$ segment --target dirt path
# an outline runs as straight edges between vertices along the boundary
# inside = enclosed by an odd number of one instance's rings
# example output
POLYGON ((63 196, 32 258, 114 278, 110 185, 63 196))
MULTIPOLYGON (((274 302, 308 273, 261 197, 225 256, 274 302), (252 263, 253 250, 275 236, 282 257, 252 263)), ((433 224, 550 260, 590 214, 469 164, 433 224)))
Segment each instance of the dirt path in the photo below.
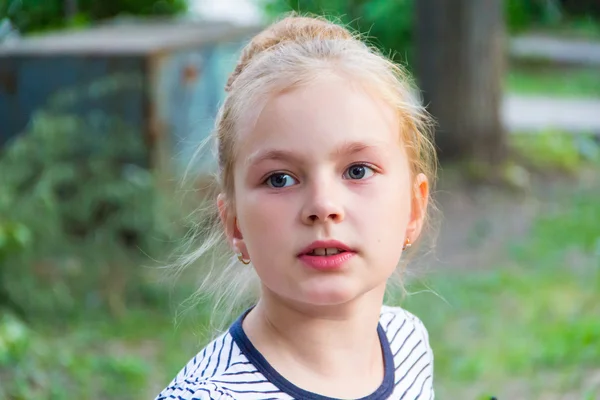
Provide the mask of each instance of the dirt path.
POLYGON ((467 185, 455 169, 440 173, 440 183, 435 194, 435 200, 439 209, 439 215, 433 215, 438 220, 437 235, 433 252, 417 258, 411 268, 426 274, 441 269, 473 269, 492 268, 511 260, 507 251, 507 245, 526 237, 533 222, 545 212, 565 200, 581 185, 600 187, 600 181, 596 171, 587 171, 578 178, 569 178, 537 180, 528 192, 519 193, 499 188, 467 185))

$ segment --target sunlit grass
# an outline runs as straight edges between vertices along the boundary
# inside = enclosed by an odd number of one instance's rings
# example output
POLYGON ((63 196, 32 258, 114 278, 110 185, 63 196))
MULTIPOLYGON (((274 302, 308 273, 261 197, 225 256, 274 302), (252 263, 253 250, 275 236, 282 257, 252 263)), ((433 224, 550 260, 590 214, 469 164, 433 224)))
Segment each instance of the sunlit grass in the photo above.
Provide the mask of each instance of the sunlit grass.
POLYGON ((586 68, 567 70, 556 69, 552 70, 548 68, 535 70, 513 67, 508 72, 505 78, 505 86, 509 93, 525 95, 543 95, 561 97, 571 97, 600 98, 600 74, 598 68, 586 68))
MULTIPOLYGON (((597 191, 579 193, 557 207, 555 211, 540 218, 532 228, 531 235, 526 241, 514 244, 511 249, 512 262, 494 268, 455 273, 444 272, 431 276, 427 285, 445 300, 425 291, 409 297, 404 305, 423 319, 429 330, 436 359, 436 370, 441 398, 447 398, 444 393, 470 393, 464 388, 478 388, 478 393, 504 394, 499 398, 538 398, 534 397, 509 397, 514 389, 522 396, 537 396, 543 393, 576 393, 582 399, 590 393, 600 397, 600 388, 585 381, 600 370, 600 223, 600 208, 597 191), (549 377, 554 377, 545 385, 540 384, 549 377)), ((419 293, 423 288, 416 283, 410 290, 419 293)))

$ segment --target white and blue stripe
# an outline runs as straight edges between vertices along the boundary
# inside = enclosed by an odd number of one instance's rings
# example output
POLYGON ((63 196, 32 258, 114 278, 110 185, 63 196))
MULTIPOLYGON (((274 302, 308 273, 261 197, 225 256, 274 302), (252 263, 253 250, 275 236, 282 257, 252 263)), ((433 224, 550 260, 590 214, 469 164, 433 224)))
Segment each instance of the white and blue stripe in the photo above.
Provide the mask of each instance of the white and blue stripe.
MULTIPOLYGON (((252 344, 242 329, 243 314, 231 327, 228 331, 213 341, 189 362, 156 400, 176 399, 181 400, 284 400, 290 399, 307 400, 335 400, 335 399, 306 391, 292 384, 275 370, 252 344)), ((375 392, 359 400, 381 400, 385 399, 402 400, 430 400, 434 399, 433 380, 433 356, 429 343, 427 331, 420 320, 412 314, 400 308, 383 306, 380 317, 378 331, 383 350, 385 370, 383 382, 375 392)))

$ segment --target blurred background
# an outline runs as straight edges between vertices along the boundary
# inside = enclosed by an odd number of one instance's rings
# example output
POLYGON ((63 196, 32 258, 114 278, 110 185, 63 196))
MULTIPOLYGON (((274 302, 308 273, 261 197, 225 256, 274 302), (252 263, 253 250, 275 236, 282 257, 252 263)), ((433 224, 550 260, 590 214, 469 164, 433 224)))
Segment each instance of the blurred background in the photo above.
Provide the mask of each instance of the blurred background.
POLYGON ((178 275, 163 267, 181 248, 194 221, 193 210, 206 198, 205 179, 215 166, 211 154, 202 154, 187 172, 189 186, 178 188, 196 147, 209 133, 224 95, 223 88, 241 47, 267 22, 292 9, 325 15, 350 25, 415 75, 429 109, 440 123, 435 136, 442 165, 435 197, 439 208, 437 241, 409 266, 406 298, 391 292, 388 303, 403 306, 420 316, 428 327, 436 359, 436 386, 439 399, 600 399, 600 3, 596 0, 165 0, 0 0, 0 400, 43 399, 152 399, 215 332, 208 323, 210 304, 204 302, 191 306, 186 301, 194 292, 196 266, 178 275))

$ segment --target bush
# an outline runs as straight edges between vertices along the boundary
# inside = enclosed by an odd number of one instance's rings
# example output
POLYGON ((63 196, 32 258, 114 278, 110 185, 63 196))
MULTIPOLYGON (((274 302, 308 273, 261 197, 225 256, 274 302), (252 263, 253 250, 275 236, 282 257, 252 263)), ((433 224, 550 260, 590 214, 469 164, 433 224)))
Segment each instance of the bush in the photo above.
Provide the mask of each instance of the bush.
MULTIPOLYGON (((148 301, 156 299, 156 290, 142 264, 149 264, 154 257, 162 258, 171 248, 172 238, 182 236, 171 224, 179 210, 169 203, 166 194, 159 191, 156 176, 146 167, 149 154, 139 130, 124 123, 118 119, 98 112, 78 117, 54 110, 38 112, 33 118, 27 131, 17 137, 0 154, 0 271, 2 282, 0 289, 0 306, 7 305, 24 313, 49 317, 106 308, 119 315, 127 301, 148 301)), ((77 95, 56 97, 64 103, 66 99, 77 102, 77 95)))
POLYGON ((512 32, 524 30, 536 25, 547 24, 551 24, 557 22, 561 15, 561 8, 559 2, 553 0, 549 1, 543 0, 505 0, 506 19, 508 28, 512 32))
POLYGON ((96 21, 123 15, 140 15, 144 16, 155 15, 171 15, 183 12, 186 8, 186 0, 162 0, 158 1, 132 0, 101 1, 85 0, 76 1, 77 7, 77 14, 69 21, 66 16, 64 0, 0 0, 0 20, 7 16, 19 30, 25 32, 32 32, 44 30, 62 28, 66 26, 85 24, 91 21, 96 21))

